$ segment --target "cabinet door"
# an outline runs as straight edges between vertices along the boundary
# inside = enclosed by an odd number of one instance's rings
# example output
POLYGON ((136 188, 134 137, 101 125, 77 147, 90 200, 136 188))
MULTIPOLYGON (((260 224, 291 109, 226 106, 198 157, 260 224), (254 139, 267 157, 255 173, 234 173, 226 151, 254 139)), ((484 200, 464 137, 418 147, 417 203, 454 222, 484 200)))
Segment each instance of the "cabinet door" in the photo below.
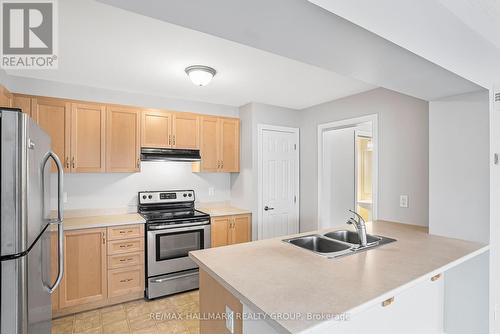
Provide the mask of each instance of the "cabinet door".
POLYGON ((219 127, 219 122, 218 118, 214 117, 202 117, 201 120, 200 132, 201 148, 200 146, 201 154, 201 171, 218 171, 220 166, 219 145, 220 140, 219 139, 220 134, 219 127))
POLYGON ((233 217, 233 221, 231 235, 232 237, 230 241, 231 244, 235 244, 240 243, 247 242, 251 241, 251 215, 238 215, 233 217))
POLYGON ((64 276, 59 291, 60 296, 59 303, 60 308, 62 308, 107 300, 106 257, 106 228, 93 229, 77 230, 65 232, 65 256, 64 260, 65 270, 64 276))
MULTIPOLYGON (((32 100, 32 117, 47 134, 51 137, 52 149, 58 156, 63 164, 65 172, 70 172, 70 139, 71 123, 70 121, 71 111, 69 102, 61 99, 38 97, 32 100)), ((52 171, 56 170, 54 162, 52 164, 52 171)))
POLYGON ((4 87, 0 85, 0 107, 11 107, 12 105, 12 100, 13 98, 11 93, 4 87))
POLYGON ((199 116, 193 114, 185 113, 175 113, 173 116, 173 124, 172 128, 173 132, 173 138, 172 145, 174 148, 191 149, 199 149, 199 116))
POLYGON ((136 109, 114 106, 108 106, 106 126, 106 172, 136 172, 140 170, 140 163, 139 159, 140 149, 140 112, 136 109))
POLYGON ((226 172, 239 172, 239 143, 240 139, 239 130, 239 120, 235 119, 229 119, 223 118, 220 120, 221 136, 220 134, 221 142, 220 146, 221 152, 220 156, 221 164, 221 171, 226 172))
POLYGON ((31 116, 32 102, 32 98, 29 96, 14 94, 13 97, 12 103, 12 107, 21 109, 23 113, 25 113, 31 116))
POLYGON ((211 247, 225 246, 229 244, 229 226, 231 222, 231 216, 224 216, 222 217, 216 217, 211 219, 211 247))
POLYGON ((71 119, 72 124, 71 137, 71 172, 105 172, 105 106, 96 104, 87 104, 73 103, 71 119))
POLYGON ((171 127, 172 123, 172 113, 168 112, 151 110, 144 110, 142 113, 142 120, 141 143, 142 147, 146 147, 167 148, 171 147, 172 139, 171 127))

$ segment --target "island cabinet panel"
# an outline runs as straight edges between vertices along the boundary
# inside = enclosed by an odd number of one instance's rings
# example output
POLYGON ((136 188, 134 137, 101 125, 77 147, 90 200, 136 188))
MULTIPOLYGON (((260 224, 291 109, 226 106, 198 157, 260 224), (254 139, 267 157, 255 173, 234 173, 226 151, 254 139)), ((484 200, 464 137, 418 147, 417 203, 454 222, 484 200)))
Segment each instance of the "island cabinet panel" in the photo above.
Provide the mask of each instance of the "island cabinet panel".
MULTIPOLYGON (((52 149, 60 159, 64 166, 64 172, 70 172, 70 143, 71 121, 71 103, 65 100, 53 98, 37 97, 32 100, 32 117, 45 132, 50 136, 51 140, 52 149)), ((52 162, 52 171, 56 171, 55 163, 52 162)))
POLYGON ((422 333, 431 334, 442 334, 444 327, 444 279, 441 277, 435 281, 429 279, 377 303, 361 312, 350 316, 349 321, 341 321, 335 322, 329 330, 342 334, 357 333, 362 333, 374 328, 381 333, 401 333, 418 334, 422 333))
POLYGON ((211 247, 215 247, 247 242, 251 241, 251 214, 243 214, 245 215, 221 216, 212 218, 211 225, 211 247))
POLYGON ((105 126, 106 114, 104 105, 90 104, 72 103, 71 122, 71 158, 70 167, 72 172, 105 172, 105 126))
POLYGON ((0 107, 12 107, 13 100, 13 96, 6 88, 1 85, 0 86, 0 107))
POLYGON ((106 131, 106 172, 136 172, 140 171, 140 111, 137 109, 118 106, 108 106, 107 110, 106 131))
POLYGON ((65 232, 65 257, 64 259, 65 271, 59 291, 59 307, 61 308, 103 301, 107 298, 107 288, 106 273, 107 269, 106 260, 106 228, 91 229, 79 230, 65 232))
POLYGON ((174 113, 173 116, 172 131, 173 135, 172 140, 172 147, 180 149, 198 149, 200 145, 199 140, 199 136, 200 118, 198 115, 187 113, 174 113))
MULTIPOLYGON (((208 274, 204 270, 200 269, 200 288, 199 292, 200 308, 200 314, 209 314, 222 315, 227 313, 226 307, 229 307, 234 313, 234 334, 243 334, 243 329, 242 316, 243 308, 241 302, 208 274)), ((206 320, 200 321, 200 334, 213 334, 230 333, 226 328, 226 323, 225 319, 217 319, 215 320, 206 320)))
POLYGON ((143 110, 142 113, 141 147, 168 148, 172 147, 172 113, 170 112, 155 110, 143 110))
POLYGON ((23 113, 25 113, 31 116, 32 112, 32 98, 29 96, 21 95, 17 94, 13 94, 12 105, 12 107, 21 109, 23 113))

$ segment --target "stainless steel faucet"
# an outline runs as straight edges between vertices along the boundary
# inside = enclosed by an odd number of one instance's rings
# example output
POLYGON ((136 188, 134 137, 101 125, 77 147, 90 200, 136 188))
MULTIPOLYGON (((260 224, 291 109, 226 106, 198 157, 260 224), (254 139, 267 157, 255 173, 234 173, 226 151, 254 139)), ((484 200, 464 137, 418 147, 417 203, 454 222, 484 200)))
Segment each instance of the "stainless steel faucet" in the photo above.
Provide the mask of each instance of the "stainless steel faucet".
POLYGON ((347 221, 347 224, 350 224, 354 226, 358 234, 359 239, 360 241, 360 245, 361 247, 365 247, 367 246, 367 242, 366 225, 365 220, 359 214, 352 210, 348 210, 355 215, 347 221))

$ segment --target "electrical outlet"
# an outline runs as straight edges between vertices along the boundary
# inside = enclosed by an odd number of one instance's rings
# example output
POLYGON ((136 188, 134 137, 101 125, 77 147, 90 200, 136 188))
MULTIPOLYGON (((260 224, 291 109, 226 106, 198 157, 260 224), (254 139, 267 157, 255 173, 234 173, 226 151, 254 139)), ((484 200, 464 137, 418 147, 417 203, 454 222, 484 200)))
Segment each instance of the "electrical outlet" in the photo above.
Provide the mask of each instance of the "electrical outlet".
POLYGON ((67 203, 68 199, 67 192, 63 192, 63 203, 67 203))
POLYGON ((408 195, 400 195, 400 207, 403 208, 408 208, 409 206, 409 204, 408 195))
POLYGON ((234 333, 234 312, 230 307, 226 305, 225 307, 226 319, 226 326, 227 330, 231 333, 234 333))
POLYGON ((215 191, 214 187, 209 187, 208 190, 208 195, 212 197, 213 196, 215 195, 215 191))

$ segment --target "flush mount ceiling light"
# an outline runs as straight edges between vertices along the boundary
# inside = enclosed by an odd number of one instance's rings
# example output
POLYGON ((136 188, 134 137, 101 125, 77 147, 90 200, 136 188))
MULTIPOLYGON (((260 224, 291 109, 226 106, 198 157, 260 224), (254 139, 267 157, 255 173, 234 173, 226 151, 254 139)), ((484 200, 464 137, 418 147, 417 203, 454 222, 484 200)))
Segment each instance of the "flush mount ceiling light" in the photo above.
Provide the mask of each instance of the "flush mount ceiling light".
POLYGON ((215 75, 217 71, 213 68, 207 66, 199 65, 194 65, 186 68, 185 71, 186 73, 194 84, 200 86, 205 86, 209 84, 215 75))

